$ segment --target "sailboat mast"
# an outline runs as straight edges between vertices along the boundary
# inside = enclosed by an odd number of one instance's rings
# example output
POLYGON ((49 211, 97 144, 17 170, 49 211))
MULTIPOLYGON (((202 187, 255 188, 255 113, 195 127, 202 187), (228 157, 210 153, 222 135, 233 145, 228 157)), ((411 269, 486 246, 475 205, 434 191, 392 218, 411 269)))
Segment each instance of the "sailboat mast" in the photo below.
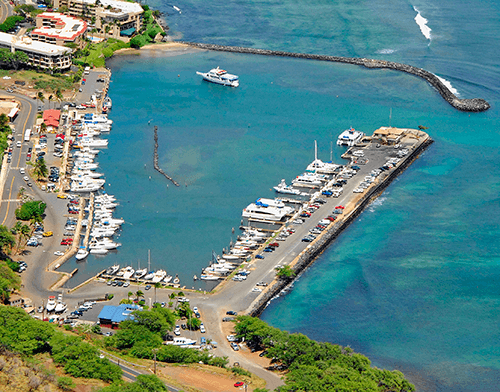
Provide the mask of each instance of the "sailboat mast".
POLYGON ((315 162, 317 159, 317 142, 315 139, 315 162))
POLYGON ((148 249, 148 271, 151 271, 150 262, 150 249, 148 249))

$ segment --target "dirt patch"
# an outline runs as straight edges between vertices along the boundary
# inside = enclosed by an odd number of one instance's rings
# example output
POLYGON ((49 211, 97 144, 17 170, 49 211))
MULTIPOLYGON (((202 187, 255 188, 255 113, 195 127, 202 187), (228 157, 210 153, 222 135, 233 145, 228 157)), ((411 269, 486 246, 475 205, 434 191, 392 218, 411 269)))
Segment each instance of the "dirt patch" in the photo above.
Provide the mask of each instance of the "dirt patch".
MULTIPOLYGON (((191 392, 197 391, 204 392, 225 392, 235 390, 234 384, 238 381, 245 381, 242 377, 235 376, 223 369, 215 369, 203 368, 202 366, 192 365, 190 366, 168 366, 160 370, 160 374, 166 378, 175 380, 177 383, 181 384, 191 392)), ((249 385, 248 391, 252 391, 256 388, 249 385)))

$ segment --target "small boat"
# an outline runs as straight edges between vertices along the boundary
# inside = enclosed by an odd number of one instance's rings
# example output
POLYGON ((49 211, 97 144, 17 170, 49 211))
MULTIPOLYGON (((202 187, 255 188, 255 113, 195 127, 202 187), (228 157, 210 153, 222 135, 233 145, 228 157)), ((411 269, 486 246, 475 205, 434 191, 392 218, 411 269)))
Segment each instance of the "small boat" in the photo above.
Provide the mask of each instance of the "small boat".
POLYGON ((151 280, 154 276, 154 271, 151 271, 149 272, 145 275, 143 279, 147 280, 151 280))
POLYGON ((119 269, 119 265, 117 264, 116 264, 112 266, 107 269, 106 274, 111 275, 115 274, 119 269))
POLYGON ((145 269, 140 269, 136 270, 135 275, 134 273, 134 278, 139 279, 144 277, 147 273, 147 268, 143 268, 145 269))
POLYGON ((152 282, 155 283, 162 281, 166 276, 167 274, 168 273, 164 270, 159 270, 155 272, 152 278, 152 282))
POLYGON ((171 282, 173 277, 171 275, 167 275, 163 281, 163 282, 168 283, 170 283, 171 282))
POLYGON ((172 283, 173 281, 173 284, 179 284, 180 280, 178 277, 178 275, 175 275, 177 276, 173 279, 172 283))
POLYGON ((363 132, 357 131, 353 128, 352 127, 340 134, 337 140, 337 145, 343 145, 352 146, 362 140, 365 135, 363 132))
POLYGON ((278 193, 285 194, 289 194, 300 195, 301 192, 298 190, 289 185, 286 184, 285 179, 282 179, 280 183, 272 188, 278 193))
POLYGON ((129 266, 125 268, 123 276, 123 279, 129 279, 134 275, 135 271, 131 266, 129 266))
POLYGON ((196 72, 197 74, 202 76, 204 80, 214 83, 232 87, 238 87, 239 83, 238 76, 227 73, 227 71, 221 69, 218 67, 210 70, 209 72, 205 73, 200 72, 196 72))
POLYGON ((75 257, 77 260, 82 260, 86 258, 88 256, 89 252, 83 247, 81 247, 78 251, 75 257))

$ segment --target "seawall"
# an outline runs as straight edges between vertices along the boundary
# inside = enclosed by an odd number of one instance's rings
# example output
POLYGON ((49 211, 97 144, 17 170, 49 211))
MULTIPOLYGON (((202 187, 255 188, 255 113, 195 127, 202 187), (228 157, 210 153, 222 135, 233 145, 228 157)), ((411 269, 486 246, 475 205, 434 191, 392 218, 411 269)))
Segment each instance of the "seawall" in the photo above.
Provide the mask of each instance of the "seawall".
MULTIPOLYGON (((311 245, 309 249, 301 254, 293 263, 292 267, 297 276, 314 262, 319 255, 350 225, 371 202, 381 195, 387 186, 393 181, 423 152, 434 142, 429 136, 428 138, 412 151, 402 164, 396 168, 379 184, 368 192, 357 204, 349 216, 343 221, 333 225, 333 227, 325 231, 321 237, 311 245)), ((292 279, 279 279, 275 280, 262 296, 252 303, 245 313, 255 317, 259 316, 267 306, 269 302, 294 281, 293 277, 292 279)))
POLYGON ((363 66, 367 68, 377 68, 390 69, 403 72, 417 76, 425 80, 436 89, 439 94, 451 105, 455 108, 461 111, 472 112, 481 112, 490 109, 490 104, 485 100, 480 98, 464 99, 460 99, 453 94, 441 81, 437 76, 430 72, 420 68, 405 64, 381 60, 362 58, 346 57, 299 53, 261 49, 200 43, 186 42, 179 42, 190 46, 208 50, 260 55, 286 57, 343 63, 363 66))

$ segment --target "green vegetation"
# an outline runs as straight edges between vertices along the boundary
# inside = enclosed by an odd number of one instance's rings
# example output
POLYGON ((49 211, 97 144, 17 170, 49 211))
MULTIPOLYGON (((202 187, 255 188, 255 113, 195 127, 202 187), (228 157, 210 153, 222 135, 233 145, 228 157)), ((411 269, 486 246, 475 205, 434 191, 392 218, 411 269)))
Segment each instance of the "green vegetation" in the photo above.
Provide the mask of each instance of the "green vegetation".
POLYGON ((57 386, 64 391, 69 391, 73 390, 76 386, 76 385, 72 379, 73 378, 62 376, 64 377, 58 377, 57 382, 57 386))
POLYGON ((5 23, 0 24, 0 31, 3 32, 7 32, 15 27, 18 22, 22 22, 25 18, 21 16, 8 16, 4 22, 5 23))
MULTIPOLYGON (((120 382, 122 373, 121 369, 104 358, 100 358, 98 350, 77 336, 69 336, 60 331, 52 324, 33 319, 21 309, 9 307, 0 306, 0 345, 13 352, 18 353, 25 357, 30 357, 36 354, 45 353, 50 353, 55 363, 64 368, 65 372, 73 377, 94 378, 109 382, 120 382)), ((68 384, 66 379, 63 383, 68 384)))
POLYGON ((10 120, 9 120, 8 116, 2 113, 0 116, 0 159, 2 159, 4 154, 4 151, 7 149, 8 145, 7 138, 12 132, 12 131, 9 125, 10 120))
POLYGON ((168 392, 168 390, 164 383, 157 377, 154 375, 141 375, 136 378, 136 381, 132 383, 128 383, 124 385, 112 385, 108 387, 101 389, 100 392, 168 392))
POLYGON ((73 61, 76 65, 86 66, 105 67, 105 59, 111 57, 115 51, 124 48, 130 47, 129 44, 119 40, 110 38, 105 41, 96 44, 92 43, 88 43, 84 49, 75 52, 75 57, 73 61))
POLYGON ((287 265, 277 269, 277 277, 284 279, 291 278, 295 277, 296 274, 294 270, 288 265, 287 265))
POLYGON ((28 64, 29 60, 27 54, 21 51, 16 51, 13 53, 8 49, 0 48, 0 67, 5 68, 17 70, 20 66, 28 64))
MULTIPOLYGON (((42 178, 46 177, 48 173, 48 171, 44 157, 39 160, 36 160, 34 164, 33 165, 33 173, 37 178, 39 180, 42 178)), ((53 96, 49 96, 49 101, 51 101, 53 96)), ((46 129, 46 124, 45 127, 46 129)))
POLYGON ((13 270, 6 261, 0 260, 0 302, 4 303, 9 300, 12 291, 20 289, 21 280, 19 276, 15 274, 13 270))
POLYGON ((152 42, 158 33, 162 33, 162 29, 156 22, 153 16, 153 12, 148 8, 143 14, 143 26, 141 30, 141 34, 134 36, 130 41, 130 46, 135 48, 139 48, 147 44, 152 42))
POLYGON ((285 385, 276 389, 280 392, 302 391, 307 392, 345 391, 392 392, 407 392, 415 390, 414 386, 407 381, 401 372, 395 371, 382 370, 372 367, 369 359, 347 347, 326 343, 318 343, 301 334, 292 334, 269 326, 259 319, 246 316, 239 316, 235 328, 238 338, 244 338, 248 345, 267 350, 266 357, 272 358, 278 369, 288 369, 285 378, 285 385))
POLYGON ((39 9, 36 7, 30 4, 21 4, 23 5, 16 6, 14 9, 15 12, 22 15, 27 16, 29 15, 33 20, 38 14, 43 13, 43 10, 39 9))
POLYGON ((29 201, 24 203, 21 207, 15 210, 15 215, 18 220, 28 221, 41 222, 42 221, 42 217, 45 211, 46 204, 41 201, 29 201))

